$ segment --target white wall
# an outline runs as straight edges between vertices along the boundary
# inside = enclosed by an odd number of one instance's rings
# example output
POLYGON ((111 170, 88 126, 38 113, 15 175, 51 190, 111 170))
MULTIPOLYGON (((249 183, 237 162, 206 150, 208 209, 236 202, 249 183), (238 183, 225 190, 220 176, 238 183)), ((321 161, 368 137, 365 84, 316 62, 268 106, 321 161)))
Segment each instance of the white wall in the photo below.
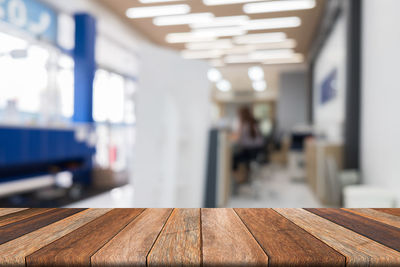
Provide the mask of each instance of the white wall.
POLYGON ((210 119, 210 85, 207 79, 208 66, 204 62, 185 60, 176 52, 148 45, 139 52, 142 60, 137 101, 137 134, 134 183, 135 193, 135 206, 140 207, 201 207, 203 203, 207 146, 207 142, 210 119))
POLYGON ((327 40, 316 62, 314 70, 314 98, 313 109, 315 125, 322 134, 326 136, 329 141, 341 143, 344 138, 345 105, 346 95, 346 59, 347 55, 346 51, 347 47, 346 40, 346 28, 347 18, 344 12, 337 20, 333 30, 327 40), (337 92, 336 97, 325 103, 321 104, 321 88, 322 84, 332 72, 335 68, 337 71, 336 85, 333 85, 337 92))
POLYGON ((400 70, 400 32, 399 28, 400 22, 399 9, 400 11, 400 0, 364 0, 363 5, 363 38, 362 47, 363 51, 362 96, 362 141, 361 154, 364 179, 366 183, 384 187, 394 191, 398 198, 397 206, 400 206, 400 84, 399 80, 400 70))

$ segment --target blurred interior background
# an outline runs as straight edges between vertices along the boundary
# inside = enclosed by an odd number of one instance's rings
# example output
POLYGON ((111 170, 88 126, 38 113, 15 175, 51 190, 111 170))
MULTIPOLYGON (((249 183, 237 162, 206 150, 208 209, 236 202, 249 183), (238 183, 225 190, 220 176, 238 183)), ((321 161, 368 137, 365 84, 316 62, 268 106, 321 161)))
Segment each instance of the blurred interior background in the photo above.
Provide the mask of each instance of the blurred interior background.
POLYGON ((0 207, 391 207, 400 207, 400 88, 398 80, 400 56, 399 16, 400 0, 80 0, 2 0, 0 4, 0 207))

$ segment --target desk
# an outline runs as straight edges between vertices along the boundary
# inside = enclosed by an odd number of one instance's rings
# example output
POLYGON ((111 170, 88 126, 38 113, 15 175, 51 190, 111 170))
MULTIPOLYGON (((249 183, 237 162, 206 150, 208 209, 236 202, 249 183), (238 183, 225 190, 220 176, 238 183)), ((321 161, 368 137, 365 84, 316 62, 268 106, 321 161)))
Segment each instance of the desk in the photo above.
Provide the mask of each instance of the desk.
POLYGON ((400 265, 400 210, 391 209, 239 209, 0 209, 0 265, 29 266, 125 266, 129 265, 138 266, 201 266, 268 266, 329 266, 400 265))

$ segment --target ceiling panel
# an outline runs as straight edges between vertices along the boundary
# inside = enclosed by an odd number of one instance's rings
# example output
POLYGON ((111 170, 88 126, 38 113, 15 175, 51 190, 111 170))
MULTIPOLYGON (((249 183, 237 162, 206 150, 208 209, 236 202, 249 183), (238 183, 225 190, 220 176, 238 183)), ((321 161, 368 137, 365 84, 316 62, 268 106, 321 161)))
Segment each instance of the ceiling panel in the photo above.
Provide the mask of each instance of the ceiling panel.
MULTIPOLYGON (((129 19, 124 15, 128 8, 135 7, 151 6, 171 4, 178 4, 185 3, 191 5, 191 13, 208 12, 212 12, 216 17, 227 16, 244 15, 243 8, 243 4, 224 5, 216 6, 207 6, 203 4, 202 0, 191 0, 151 4, 142 4, 137 0, 97 0, 111 9, 123 18, 124 20, 150 40, 158 44, 180 50, 184 48, 184 44, 170 44, 165 41, 165 38, 168 33, 183 32, 189 32, 191 28, 187 25, 161 26, 155 26, 153 23, 153 18, 129 19)), ((308 10, 254 14, 246 14, 252 19, 258 19, 282 17, 293 16, 301 17, 302 23, 301 27, 279 30, 265 30, 251 31, 248 33, 285 32, 289 38, 296 39, 298 44, 294 51, 307 55, 310 44, 318 25, 323 9, 325 0, 317 0, 317 4, 315 8, 308 10)))

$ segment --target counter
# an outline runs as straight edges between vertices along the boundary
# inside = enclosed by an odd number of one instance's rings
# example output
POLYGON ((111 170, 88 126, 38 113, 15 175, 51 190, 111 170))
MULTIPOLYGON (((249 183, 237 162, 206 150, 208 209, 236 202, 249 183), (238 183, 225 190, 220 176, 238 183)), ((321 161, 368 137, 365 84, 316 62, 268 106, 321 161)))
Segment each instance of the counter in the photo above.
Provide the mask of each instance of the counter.
POLYGON ((143 266, 202 266, 256 266, 287 266, 309 266, 400 265, 400 210, 394 209, 155 209, 0 209, 0 265, 29 266, 120 266, 124 265, 143 266))

